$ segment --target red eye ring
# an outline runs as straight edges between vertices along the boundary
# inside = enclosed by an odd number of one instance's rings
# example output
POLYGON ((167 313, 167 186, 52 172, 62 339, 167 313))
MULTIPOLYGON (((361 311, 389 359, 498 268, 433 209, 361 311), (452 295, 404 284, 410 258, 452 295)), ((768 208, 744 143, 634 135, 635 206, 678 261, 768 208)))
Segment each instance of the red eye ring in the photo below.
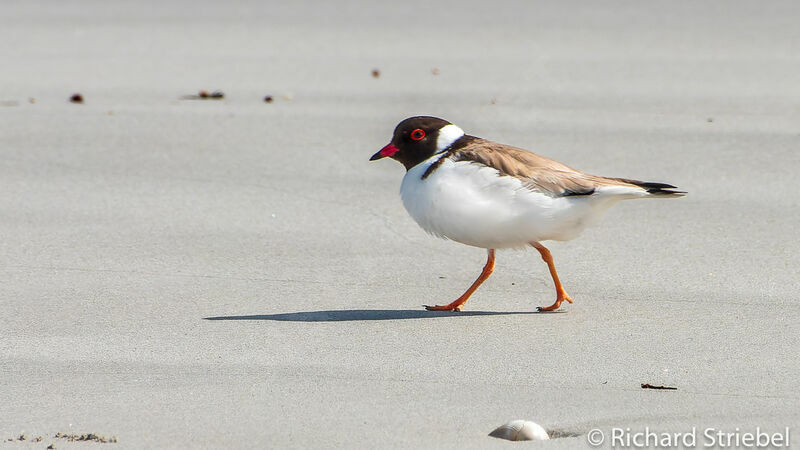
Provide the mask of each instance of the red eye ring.
POLYGON ((419 128, 413 130, 410 134, 411 139, 418 141, 424 138, 426 134, 425 135, 425 131, 419 128))

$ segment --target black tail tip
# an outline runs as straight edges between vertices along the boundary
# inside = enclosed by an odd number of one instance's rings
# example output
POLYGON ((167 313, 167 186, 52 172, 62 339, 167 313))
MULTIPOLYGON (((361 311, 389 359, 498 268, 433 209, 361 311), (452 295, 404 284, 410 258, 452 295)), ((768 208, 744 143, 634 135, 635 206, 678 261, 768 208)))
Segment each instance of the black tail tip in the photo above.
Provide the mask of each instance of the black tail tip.
POLYGON ((686 191, 682 191, 670 189, 656 188, 648 188, 647 191, 649 194, 658 196, 679 197, 685 196, 687 193, 686 191))
POLYGON ((677 190, 676 186, 664 183, 652 182, 645 182, 637 180, 626 179, 622 179, 622 181, 636 185, 646 190, 651 195, 671 197, 678 197, 685 196, 688 192, 677 190))

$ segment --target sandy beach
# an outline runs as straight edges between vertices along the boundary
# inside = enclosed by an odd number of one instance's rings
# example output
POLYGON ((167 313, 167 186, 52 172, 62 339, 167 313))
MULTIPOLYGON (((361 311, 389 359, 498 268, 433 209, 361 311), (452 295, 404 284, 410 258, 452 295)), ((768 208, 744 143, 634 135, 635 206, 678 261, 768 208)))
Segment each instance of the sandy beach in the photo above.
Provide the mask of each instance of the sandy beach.
POLYGON ((703 431, 783 433, 788 428, 792 444, 800 446, 800 360, 800 201, 794 190, 800 157, 800 4, 791 1, 627 2, 334 2, 134 2, 11 0, 0 5, 0 311, 0 445, 12 448, 469 448, 505 448, 510 443, 487 436, 495 427, 517 418, 542 424, 555 439, 529 445, 549 449, 588 448, 592 429, 606 437, 598 448, 636 448, 610 439, 615 432, 697 433, 697 448, 703 448, 703 431), (536 251, 498 251, 496 271, 459 313, 433 313, 420 306, 452 301, 475 279, 485 259, 485 251, 427 236, 406 214, 398 194, 404 167, 390 160, 371 162, 367 158, 387 143, 398 121, 420 113, 447 118, 471 134, 529 149, 590 173, 671 183, 690 193, 683 199, 622 202, 577 240, 548 244, 573 303, 549 315, 535 312, 555 299, 549 274, 536 251), (72 442, 56 433, 115 437, 117 443, 72 442), (225 92, 222 100, 185 99, 203 90, 225 92), (644 383, 677 390, 641 389, 644 383), (84 103, 68 101, 77 92, 84 103))

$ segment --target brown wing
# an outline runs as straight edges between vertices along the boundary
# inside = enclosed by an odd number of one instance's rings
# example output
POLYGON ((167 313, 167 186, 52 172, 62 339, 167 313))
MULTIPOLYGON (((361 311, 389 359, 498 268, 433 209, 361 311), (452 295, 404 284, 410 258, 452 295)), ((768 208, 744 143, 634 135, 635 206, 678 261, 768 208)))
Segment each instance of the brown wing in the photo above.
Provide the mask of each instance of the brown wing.
POLYGON ((591 195, 599 185, 606 184, 631 185, 622 181, 586 174, 559 162, 522 149, 481 139, 475 139, 463 147, 453 151, 451 158, 456 161, 470 161, 482 164, 496 169, 503 175, 519 178, 530 189, 538 191, 554 196, 585 195, 591 195))

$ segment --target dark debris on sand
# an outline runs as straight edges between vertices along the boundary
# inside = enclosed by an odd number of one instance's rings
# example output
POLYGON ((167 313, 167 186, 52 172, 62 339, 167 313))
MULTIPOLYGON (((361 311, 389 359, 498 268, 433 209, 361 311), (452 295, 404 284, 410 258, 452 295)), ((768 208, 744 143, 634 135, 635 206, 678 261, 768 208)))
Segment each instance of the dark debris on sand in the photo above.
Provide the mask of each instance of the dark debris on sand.
POLYGON ((202 90, 196 95, 187 95, 182 97, 182 99, 194 100, 198 99, 203 100, 217 100, 224 99, 225 96, 223 92, 218 90, 209 93, 208 91, 202 90))
POLYGON ((118 443, 116 436, 113 436, 109 438, 93 433, 81 434, 68 434, 59 432, 54 437, 60 439, 65 439, 70 442, 83 441, 89 441, 101 443, 118 443))
POLYGON ((642 383, 641 386, 642 389, 666 390, 677 390, 677 387, 673 387, 660 385, 653 385, 645 383, 642 383))

